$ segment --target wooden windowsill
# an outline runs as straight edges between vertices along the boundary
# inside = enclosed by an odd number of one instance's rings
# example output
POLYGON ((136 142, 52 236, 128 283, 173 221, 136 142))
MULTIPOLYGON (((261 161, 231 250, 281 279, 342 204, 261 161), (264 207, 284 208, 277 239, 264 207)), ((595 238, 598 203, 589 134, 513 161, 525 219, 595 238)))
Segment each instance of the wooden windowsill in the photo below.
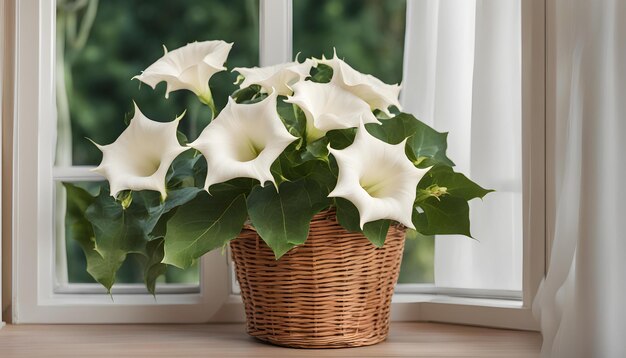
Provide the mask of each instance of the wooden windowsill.
POLYGON ((262 343, 246 335, 242 324, 196 325, 8 325, 0 330, 0 356, 7 357, 155 357, 366 357, 538 357, 541 343, 540 333, 429 323, 392 323, 389 338, 384 342, 374 346, 346 349, 307 350, 282 348, 262 343))

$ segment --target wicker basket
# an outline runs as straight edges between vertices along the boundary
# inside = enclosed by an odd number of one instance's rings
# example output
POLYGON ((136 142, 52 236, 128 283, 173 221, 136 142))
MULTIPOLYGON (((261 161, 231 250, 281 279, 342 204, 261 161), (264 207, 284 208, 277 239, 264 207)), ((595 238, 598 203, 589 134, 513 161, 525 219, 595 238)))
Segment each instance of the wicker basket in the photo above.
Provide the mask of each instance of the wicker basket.
POLYGON ((303 348, 335 348, 373 345, 386 339, 389 327, 390 302, 398 275, 404 241, 404 229, 391 227, 383 248, 376 248, 361 234, 348 232, 337 224, 334 209, 317 214, 312 220, 308 239, 305 245, 294 248, 277 261, 272 252, 253 230, 245 229, 236 240, 231 241, 230 245, 247 317, 247 332, 253 337, 278 345, 303 348))

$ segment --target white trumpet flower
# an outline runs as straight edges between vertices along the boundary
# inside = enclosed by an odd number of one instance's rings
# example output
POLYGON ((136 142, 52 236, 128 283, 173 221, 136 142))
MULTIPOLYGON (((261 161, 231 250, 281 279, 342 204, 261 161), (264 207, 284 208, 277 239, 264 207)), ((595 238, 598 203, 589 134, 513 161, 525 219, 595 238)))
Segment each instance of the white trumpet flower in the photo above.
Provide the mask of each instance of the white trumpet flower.
POLYGON ((344 61, 337 57, 336 51, 332 59, 327 59, 324 57, 315 61, 319 64, 323 64, 329 66, 333 69, 333 75, 331 82, 336 83, 359 97, 368 103, 372 109, 378 109, 391 116, 388 107, 395 106, 401 110, 401 106, 398 98, 401 87, 397 84, 390 85, 371 75, 361 73, 354 69, 344 61))
POLYGON ((190 43, 182 47, 169 52, 164 46, 165 54, 141 73, 133 78, 145 83, 154 89, 158 83, 165 81, 167 85, 165 96, 167 99, 170 92, 183 89, 191 90, 204 102, 208 104, 213 102, 208 82, 215 73, 226 70, 224 65, 233 44, 222 41, 203 41, 190 43))
POLYGON ((135 103, 135 111, 129 125, 113 143, 108 145, 101 145, 94 143, 102 152, 103 156, 100 165, 93 170, 106 178, 110 184, 110 192, 113 197, 123 190, 152 190, 160 192, 162 198, 166 198, 166 187, 165 178, 171 164, 177 156, 189 148, 180 145, 177 138, 177 128, 182 115, 173 121, 164 123, 151 120, 143 115, 135 103))
POLYGON ((203 130, 198 139, 188 145, 202 152, 207 162, 207 175, 205 183, 205 190, 209 190, 211 185, 242 177, 257 179, 263 186, 268 180, 276 185, 269 168, 272 164, 290 143, 297 139, 288 132, 277 113, 277 92, 273 91, 268 97, 258 103, 250 104, 238 104, 231 98, 226 106, 218 116, 203 130))
POLYGON ((362 123, 358 130, 354 143, 343 150, 328 148, 335 158, 339 168, 337 185, 328 197, 341 197, 353 203, 359 211, 361 229, 366 223, 382 219, 390 219, 401 223, 407 227, 414 229, 412 218, 413 207, 416 194, 416 188, 419 182, 429 169, 420 169, 415 167, 405 154, 405 141, 396 145, 386 143, 374 137, 368 133, 362 123))
POLYGON ((307 139, 311 141, 321 138, 328 130, 357 127, 362 121, 366 123, 377 123, 378 121, 372 112, 368 104, 357 96, 334 83, 317 83, 310 81, 302 81, 293 85, 294 95, 285 101, 299 106, 305 114, 307 123, 306 127, 307 139))
POLYGON ((287 96, 293 93, 291 86, 295 83, 299 82, 309 75, 310 71, 314 64, 314 60, 307 59, 302 63, 295 61, 271 66, 246 68, 240 66, 232 70, 239 72, 245 79, 239 84, 240 88, 244 88, 254 84, 261 86, 265 92, 269 92, 273 87, 279 95, 287 96))

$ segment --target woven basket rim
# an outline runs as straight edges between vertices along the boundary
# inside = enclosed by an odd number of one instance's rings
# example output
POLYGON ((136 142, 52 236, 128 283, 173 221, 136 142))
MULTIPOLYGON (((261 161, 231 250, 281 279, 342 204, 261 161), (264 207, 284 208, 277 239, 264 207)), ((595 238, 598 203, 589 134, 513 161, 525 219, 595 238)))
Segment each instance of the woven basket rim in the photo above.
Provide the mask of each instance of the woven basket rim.
MULTIPOLYGON (((336 215, 336 206, 331 205, 331 206, 323 209, 315 213, 311 221, 312 221, 315 216, 322 214, 325 212, 329 215, 336 215)), ((256 228, 253 225, 249 217, 244 221, 243 230, 248 230, 252 231, 257 232, 256 228)), ((390 222, 390 228, 395 228, 401 230, 407 229, 407 227, 403 224, 389 218, 390 222)), ((338 220, 335 217, 335 221, 341 226, 338 220)))

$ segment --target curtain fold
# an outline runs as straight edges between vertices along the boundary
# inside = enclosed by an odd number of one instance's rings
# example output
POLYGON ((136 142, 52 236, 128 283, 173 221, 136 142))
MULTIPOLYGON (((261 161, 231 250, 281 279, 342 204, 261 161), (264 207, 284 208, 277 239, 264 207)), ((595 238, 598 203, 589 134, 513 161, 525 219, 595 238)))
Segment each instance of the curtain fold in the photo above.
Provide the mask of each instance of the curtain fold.
POLYGON ((626 240, 621 224, 626 219, 624 179, 626 175, 626 69, 626 2, 620 0, 591 2, 580 0, 556 0, 554 17, 555 41, 553 45, 555 68, 549 68, 556 76, 555 119, 556 137, 553 142, 555 159, 556 197, 555 220, 549 269, 533 305, 534 312, 540 320, 544 341, 542 349, 542 357, 626 357, 626 307, 623 302, 626 295, 626 240))
POLYGON ((460 236, 438 236, 435 243, 435 284, 439 287, 521 291, 522 269, 521 93, 521 15, 520 0, 427 0, 409 2, 405 56, 403 103, 406 110, 440 131, 450 132, 448 152, 457 165, 455 170, 464 173, 485 187, 496 189, 496 193, 489 194, 484 201, 476 200, 470 203, 473 240, 460 236))

